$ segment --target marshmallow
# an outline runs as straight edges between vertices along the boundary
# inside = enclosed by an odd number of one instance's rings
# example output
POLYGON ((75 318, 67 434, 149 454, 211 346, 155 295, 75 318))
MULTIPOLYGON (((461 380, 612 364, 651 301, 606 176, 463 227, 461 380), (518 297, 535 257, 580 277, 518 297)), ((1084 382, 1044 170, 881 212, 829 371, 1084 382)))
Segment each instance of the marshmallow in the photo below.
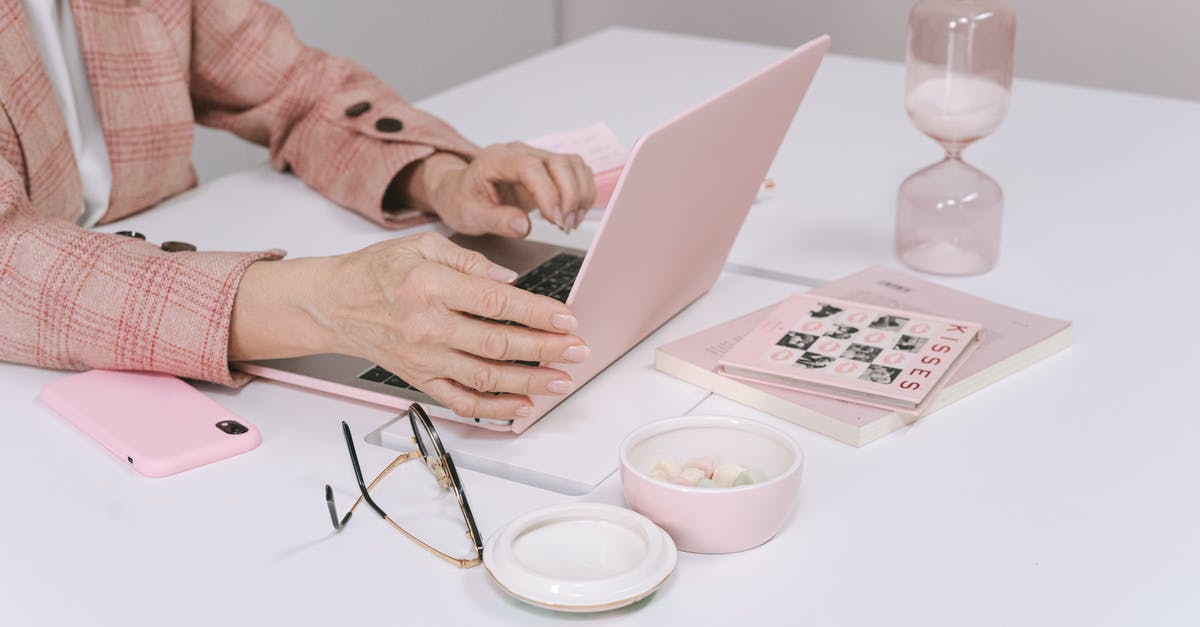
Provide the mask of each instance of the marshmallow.
POLYGON ((713 457, 702 457, 692 459, 681 465, 677 460, 670 458, 661 459, 655 462, 648 474, 654 479, 682 486, 710 488, 726 488, 753 484, 762 480, 756 471, 752 471, 735 464, 723 464, 714 468, 713 457))
POLYGON ((735 464, 724 464, 717 467, 714 472, 712 478, 718 487, 732 487, 739 475, 746 471, 746 469, 735 464))
POLYGON ((690 460, 684 464, 683 468, 696 468, 702 470, 705 477, 711 478, 715 468, 714 460, 710 457, 702 457, 690 460))
POLYGON ((669 458, 665 458, 657 461, 651 469, 650 473, 653 477, 656 472, 660 472, 667 478, 671 478, 680 474, 682 470, 681 464, 676 460, 669 458))
POLYGON ((700 480, 708 478, 703 471, 697 468, 693 468, 689 467, 682 470, 679 477, 688 483, 688 485, 696 485, 700 480))

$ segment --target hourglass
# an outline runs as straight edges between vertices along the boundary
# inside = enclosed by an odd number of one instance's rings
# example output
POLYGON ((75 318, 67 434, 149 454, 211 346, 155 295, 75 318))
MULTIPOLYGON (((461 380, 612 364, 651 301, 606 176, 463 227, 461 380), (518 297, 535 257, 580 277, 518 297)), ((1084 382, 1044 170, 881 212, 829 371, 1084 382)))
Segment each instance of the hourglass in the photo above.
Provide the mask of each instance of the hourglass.
POLYGON ((995 265, 999 252, 1003 199, 1001 187, 988 175, 961 160, 962 149, 993 132, 1002 122, 1009 107, 1016 19, 1013 11, 1001 0, 919 0, 910 10, 907 58, 906 109, 915 126, 943 146, 946 152, 944 160, 917 171, 900 185, 897 204, 896 251, 902 262, 918 270, 945 275, 965 275, 985 273, 995 265))

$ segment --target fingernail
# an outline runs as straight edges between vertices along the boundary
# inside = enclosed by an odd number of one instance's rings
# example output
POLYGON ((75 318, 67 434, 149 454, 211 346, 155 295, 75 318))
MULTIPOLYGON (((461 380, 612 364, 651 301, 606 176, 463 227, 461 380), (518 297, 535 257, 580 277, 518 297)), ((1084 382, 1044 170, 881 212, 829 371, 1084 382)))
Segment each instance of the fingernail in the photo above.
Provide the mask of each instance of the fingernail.
POLYGON ((585 345, 578 345, 574 346, 570 346, 564 350, 562 356, 564 360, 568 362, 579 363, 584 361, 589 357, 591 352, 589 347, 585 345))
POLYGON ((560 208, 556 207, 552 207, 550 211, 553 216, 555 216, 555 223, 561 227, 565 225, 564 218, 564 214, 560 208))
POLYGON ((514 411, 514 415, 518 418, 528 418, 532 416, 533 412, 532 407, 528 406, 520 406, 514 411))
POLYGON ((492 266, 488 271, 488 276, 494 280, 505 283, 510 283, 514 281, 519 277, 518 273, 506 268, 499 266, 492 266))
POLYGON ((585 213, 584 211, 580 211, 573 214, 572 221, 573 221, 572 226, 573 229, 578 227, 583 220, 585 213))
POLYGON ((524 216, 520 217, 516 217, 511 221, 510 226, 515 233, 522 236, 528 234, 530 223, 524 216))
POLYGON ((578 326, 578 321, 574 316, 566 314, 554 314, 551 319, 552 326, 563 331, 574 331, 578 326))
POLYGON ((572 381, 563 379, 557 379, 549 382, 546 387, 547 391, 556 394, 564 395, 569 393, 574 390, 575 387, 572 381))

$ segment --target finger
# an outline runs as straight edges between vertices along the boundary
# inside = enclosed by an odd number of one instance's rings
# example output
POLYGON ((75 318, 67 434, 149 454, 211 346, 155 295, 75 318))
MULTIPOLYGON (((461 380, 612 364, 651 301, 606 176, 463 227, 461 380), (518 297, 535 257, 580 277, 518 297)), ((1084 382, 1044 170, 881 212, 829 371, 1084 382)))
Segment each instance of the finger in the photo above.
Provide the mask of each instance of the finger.
POLYGON ((483 392, 491 392, 531 395, 545 395, 562 396, 574 391, 575 385, 568 374, 559 370, 543 367, 526 366, 513 363, 488 360, 459 352, 446 355, 442 370, 453 380, 471 389, 483 392))
POLYGON ((579 182, 581 197, 579 204, 579 210, 573 217, 572 228, 576 228, 585 218, 587 213, 595 204, 596 195, 595 178, 592 170, 579 155, 570 155, 572 163, 572 169, 579 182))
POLYGON ((578 212, 580 200, 579 184, 572 167, 570 160, 564 155, 550 154, 544 162, 558 190, 561 204, 562 214, 564 219, 560 226, 568 227, 568 219, 578 212))
POLYGON ((478 232, 474 234, 490 233, 507 237, 518 238, 523 238, 527 236, 531 228, 531 224, 526 211, 518 207, 502 205, 478 209, 475 213, 476 219, 480 223, 478 232))
POLYGON ((571 333, 578 327, 578 321, 565 304, 548 297, 534 294, 518 288, 459 274, 450 276, 450 270, 446 268, 446 274, 434 277, 434 283, 441 286, 441 297, 445 306, 452 310, 493 320, 507 320, 533 328, 556 333, 571 333))
POLYGON ((569 156, 571 160, 572 169, 579 183, 579 187, 581 194, 579 206, 581 210, 585 212, 594 207, 596 198, 595 177, 594 173, 581 156, 574 154, 569 156))
POLYGON ((460 416, 504 420, 510 420, 531 417, 533 411, 532 402, 528 397, 508 394, 502 395, 485 394, 468 388, 456 382, 445 379, 432 379, 421 386, 421 390, 460 416))
POLYGON ((452 348, 487 359, 499 361, 524 361, 558 363, 580 363, 590 355, 590 348, 578 337, 571 335, 553 334, 520 327, 479 320, 463 316, 460 321, 452 326, 448 343, 452 348))
POLYGON ((559 191, 545 164, 540 158, 533 156, 521 157, 519 168, 519 179, 522 185, 534 196, 539 210, 545 218, 557 224, 561 224, 565 216, 562 206, 559 191))
POLYGON ((426 259, 440 264, 464 274, 483 279, 505 283, 511 283, 519 276, 516 272, 493 263, 480 253, 460 247, 438 233, 425 233, 414 237, 416 250, 426 259))
POLYGON ((492 170, 488 177, 497 182, 518 182, 534 197, 537 207, 545 218, 560 225, 563 215, 557 187, 547 169, 540 151, 519 143, 509 144, 503 156, 491 161, 492 170))

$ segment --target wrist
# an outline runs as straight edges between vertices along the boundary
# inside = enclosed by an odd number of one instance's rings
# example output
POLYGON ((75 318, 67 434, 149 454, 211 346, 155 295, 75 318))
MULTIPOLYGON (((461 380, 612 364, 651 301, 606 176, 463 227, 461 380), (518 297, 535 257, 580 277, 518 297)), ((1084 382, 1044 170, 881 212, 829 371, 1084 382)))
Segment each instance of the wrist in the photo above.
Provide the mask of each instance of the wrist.
POLYGON ((447 176, 466 169, 469 164, 463 159, 453 154, 439 152, 411 164, 394 178, 385 195, 384 208, 413 208, 429 213, 435 213, 439 205, 438 196, 447 176))
POLYGON ((319 322, 314 308, 316 289, 326 259, 320 258, 299 258, 290 260, 255 262, 248 267, 239 284, 234 303, 229 336, 229 361, 237 361, 291 357, 332 351, 331 335, 319 322))

